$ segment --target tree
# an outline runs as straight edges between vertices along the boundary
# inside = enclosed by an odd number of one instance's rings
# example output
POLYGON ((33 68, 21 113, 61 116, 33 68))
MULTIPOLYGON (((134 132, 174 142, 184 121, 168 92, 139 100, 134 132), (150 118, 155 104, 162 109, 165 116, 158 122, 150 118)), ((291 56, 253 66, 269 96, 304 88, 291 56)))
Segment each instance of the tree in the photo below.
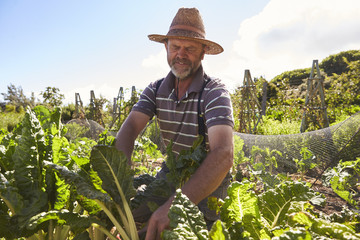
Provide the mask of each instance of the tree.
POLYGON ((62 104, 62 100, 65 98, 64 95, 65 94, 61 94, 59 89, 55 87, 47 87, 46 90, 40 93, 44 100, 43 102, 51 107, 54 107, 59 106, 62 104))
POLYGON ((3 95, 5 101, 7 101, 7 103, 11 104, 17 107, 21 107, 20 106, 24 107, 24 108, 28 106, 33 107, 35 106, 35 99, 34 94, 33 92, 30 98, 28 98, 26 97, 21 86, 17 87, 14 86, 16 85, 10 84, 11 85, 7 87, 8 89, 7 93, 1 93, 1 95, 3 95))

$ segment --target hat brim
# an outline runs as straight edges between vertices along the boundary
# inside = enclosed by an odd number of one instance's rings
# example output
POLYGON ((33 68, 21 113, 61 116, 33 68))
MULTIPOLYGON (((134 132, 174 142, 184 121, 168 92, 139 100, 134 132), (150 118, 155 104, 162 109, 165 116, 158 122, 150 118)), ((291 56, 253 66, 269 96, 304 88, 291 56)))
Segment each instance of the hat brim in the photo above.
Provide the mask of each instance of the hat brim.
POLYGON ((203 44, 207 46, 205 53, 206 54, 214 55, 219 54, 225 50, 218 44, 209 40, 208 40, 201 38, 192 37, 180 36, 174 36, 155 34, 150 34, 152 35, 148 35, 149 40, 157 42, 162 43, 166 42, 167 39, 179 39, 195 41, 203 44))

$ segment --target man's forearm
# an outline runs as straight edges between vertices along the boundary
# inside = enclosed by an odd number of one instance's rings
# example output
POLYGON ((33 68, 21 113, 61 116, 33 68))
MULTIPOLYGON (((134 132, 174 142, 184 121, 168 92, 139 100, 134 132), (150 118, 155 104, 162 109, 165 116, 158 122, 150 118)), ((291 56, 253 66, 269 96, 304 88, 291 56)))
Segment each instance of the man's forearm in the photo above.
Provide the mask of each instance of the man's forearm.
POLYGON ((128 138, 132 138, 131 135, 131 128, 125 126, 120 129, 120 130, 117 134, 116 138, 116 142, 115 145, 118 150, 123 152, 125 154, 129 161, 131 160, 131 156, 134 148, 134 143, 135 139, 133 140, 128 138))
POLYGON ((137 137, 141 131, 146 125, 149 119, 150 118, 146 115, 140 112, 132 111, 127 118, 121 127, 118 133, 117 133, 115 145, 116 147, 119 151, 123 151, 127 158, 128 158, 129 162, 131 161, 131 157, 134 147, 134 143, 137 137))
POLYGON ((233 163, 232 149, 225 148, 227 149, 220 149, 210 152, 204 161, 197 170, 194 174, 185 184, 182 189, 182 191, 193 203, 198 204, 202 200, 208 196, 218 188, 224 179, 231 168, 233 163))

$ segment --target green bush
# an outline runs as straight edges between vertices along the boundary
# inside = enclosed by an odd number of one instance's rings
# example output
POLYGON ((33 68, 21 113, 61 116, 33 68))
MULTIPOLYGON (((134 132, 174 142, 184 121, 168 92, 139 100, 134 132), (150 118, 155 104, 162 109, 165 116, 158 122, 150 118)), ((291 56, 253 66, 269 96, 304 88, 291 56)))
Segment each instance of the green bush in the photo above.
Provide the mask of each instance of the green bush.
POLYGON ((12 112, 16 112, 16 106, 11 104, 6 104, 5 108, 5 112, 11 113, 12 112))
POLYGON ((63 107, 62 108, 62 121, 67 122, 71 120, 72 119, 75 112, 75 105, 73 104, 69 104, 63 107))
POLYGON ((319 65, 324 70, 328 76, 330 76, 334 73, 337 74, 341 74, 348 71, 349 69, 348 62, 360 60, 360 51, 358 50, 349 50, 351 51, 347 51, 341 52, 337 54, 331 55, 323 60, 319 65))
POLYGON ((289 119, 284 119, 283 121, 275 120, 271 118, 265 117, 263 117, 263 121, 258 127, 258 133, 262 135, 280 135, 293 134, 300 133, 300 131, 301 121, 292 121, 289 119))
POLYGON ((20 123, 24 116, 24 112, 20 113, 14 112, 3 112, 5 113, 0 113, 0 129, 4 129, 10 132, 14 129, 17 124, 20 123))
POLYGON ((66 124, 66 127, 67 131, 65 135, 66 138, 70 141, 74 141, 75 139, 83 137, 88 130, 89 130, 86 126, 82 126, 74 122, 75 123, 72 123, 66 124))

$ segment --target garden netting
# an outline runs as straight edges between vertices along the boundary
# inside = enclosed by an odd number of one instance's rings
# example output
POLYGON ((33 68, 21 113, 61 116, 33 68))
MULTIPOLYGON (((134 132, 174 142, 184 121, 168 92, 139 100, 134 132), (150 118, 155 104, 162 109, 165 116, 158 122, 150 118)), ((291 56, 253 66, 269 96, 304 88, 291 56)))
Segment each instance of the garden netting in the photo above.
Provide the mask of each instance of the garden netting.
POLYGON ((243 149, 245 157, 252 159, 253 163, 267 160, 262 158, 269 158, 269 155, 276 157, 277 166, 274 170, 279 173, 293 173, 298 171, 299 166, 298 164, 300 161, 310 163, 316 166, 317 177, 318 179, 327 168, 335 166, 340 160, 345 161, 356 160, 357 157, 360 157, 360 112, 358 112, 340 123, 329 127, 314 131, 296 134, 282 135, 255 135, 236 132, 235 135, 241 138, 244 142, 243 149), (253 150, 258 148, 258 152, 253 150), (259 154, 262 150, 264 154, 259 154))

